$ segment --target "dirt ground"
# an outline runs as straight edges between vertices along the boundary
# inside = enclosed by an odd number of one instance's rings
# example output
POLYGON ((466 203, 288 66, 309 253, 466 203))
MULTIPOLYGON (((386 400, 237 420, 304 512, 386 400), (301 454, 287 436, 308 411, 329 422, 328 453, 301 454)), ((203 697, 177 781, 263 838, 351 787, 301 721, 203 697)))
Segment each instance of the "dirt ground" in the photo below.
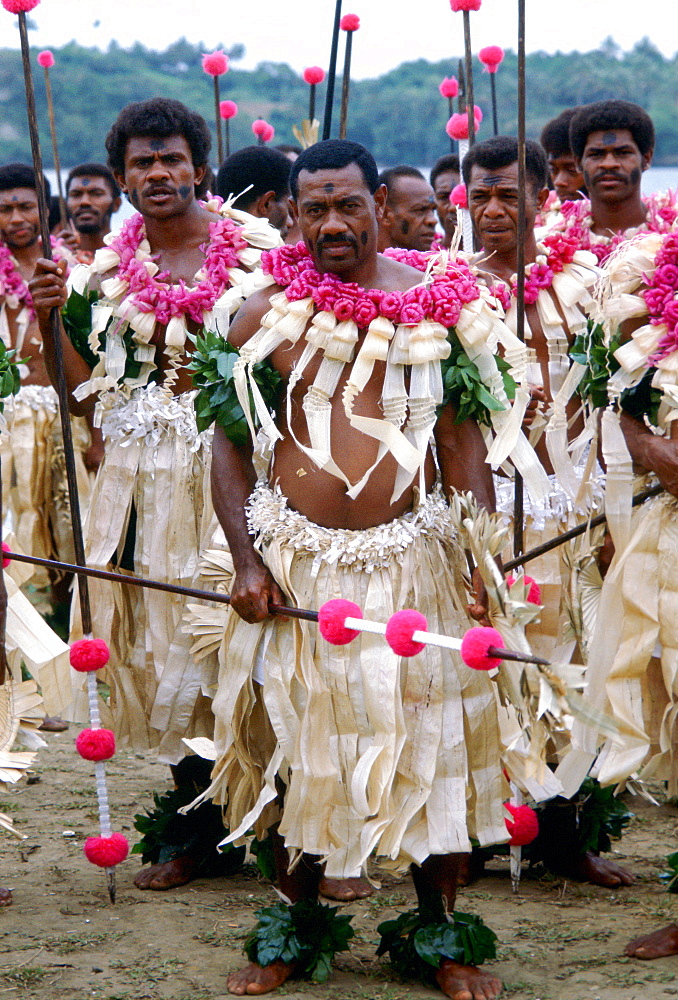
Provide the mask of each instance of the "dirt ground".
MULTIPOLYGON (((90 767, 73 749, 74 728, 69 733, 48 736, 49 749, 41 752, 34 771, 40 780, 0 796, 0 811, 9 812, 27 838, 22 842, 0 834, 0 885, 14 889, 14 905, 0 911, 0 999, 49 1000, 225 1000, 225 975, 240 964, 242 940, 255 921, 255 909, 275 901, 274 891, 249 866, 241 877, 199 881, 166 893, 137 890, 131 882, 140 864, 134 855, 117 869, 117 903, 110 906, 103 873, 86 862, 81 848, 85 837, 97 832, 95 789, 90 767)), ((678 848, 678 808, 667 804, 657 808, 634 799, 630 804, 636 815, 615 855, 639 877, 636 886, 617 891, 524 874, 519 896, 512 896, 507 861, 497 860, 484 878, 460 894, 457 908, 479 914, 498 933, 501 947, 491 970, 505 982, 504 996, 524 1000, 650 1000, 678 996, 678 957, 647 963, 622 957, 625 941, 676 919, 678 897, 668 895, 658 880, 666 854, 678 848)), ((357 933, 350 955, 339 956, 335 973, 328 984, 288 983, 275 995, 295 1000, 400 1000, 440 996, 436 991, 397 980, 385 960, 375 960, 376 924, 413 904, 412 881, 387 879, 372 899, 348 906, 357 933)), ((169 770, 146 756, 120 751, 108 766, 114 828, 136 839, 130 818, 150 805, 152 789, 163 790, 169 785, 169 770)))

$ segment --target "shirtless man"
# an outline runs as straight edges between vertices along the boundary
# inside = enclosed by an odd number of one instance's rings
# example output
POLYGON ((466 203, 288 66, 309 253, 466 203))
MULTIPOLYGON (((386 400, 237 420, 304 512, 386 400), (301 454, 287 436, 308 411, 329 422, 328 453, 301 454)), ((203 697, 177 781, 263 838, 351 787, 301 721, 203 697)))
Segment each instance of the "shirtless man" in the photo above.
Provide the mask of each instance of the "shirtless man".
MULTIPOLYGON (((106 309, 105 335, 120 338, 117 358, 108 350, 97 359, 78 353, 69 337, 62 336, 67 383, 74 414, 93 413, 101 383, 91 381, 94 359, 106 369, 103 422, 106 452, 94 492, 86 544, 89 564, 119 566, 142 576, 195 587, 204 509, 202 487, 210 457, 210 443, 198 433, 194 415, 188 332, 202 333, 202 324, 214 325, 213 311, 227 310, 231 287, 246 276, 255 279, 239 259, 243 236, 249 257, 252 252, 245 226, 234 226, 215 203, 203 204, 210 140, 205 120, 178 102, 159 98, 126 106, 108 134, 106 145, 116 182, 139 213, 126 222, 118 236, 88 270, 83 268, 85 287, 99 296, 97 306, 106 309), (123 274, 123 258, 130 245, 148 262, 141 310, 123 274), (173 306, 170 323, 156 311, 169 300, 173 306), (200 274, 206 264, 205 247, 211 250, 212 275, 200 274), (118 252, 119 263, 111 270, 111 252, 118 252), (235 256, 230 240, 238 234, 235 256), (210 246, 214 226, 215 246, 210 246)), ((172 765, 177 786, 195 792, 206 764, 198 757, 184 757, 183 735, 213 735, 209 692, 212 679, 210 661, 194 662, 183 627, 184 599, 149 592, 121 593, 108 585, 104 590, 91 587, 95 633, 108 641, 112 651, 109 673, 114 726, 121 741, 143 748, 158 745, 160 759, 172 765)), ((51 308, 67 305, 63 266, 41 260, 31 286, 43 334, 47 368, 54 379, 54 350, 49 319, 51 308)), ((154 864, 135 879, 138 888, 165 889, 190 881, 213 854, 196 850, 154 864)), ((278 233, 256 230, 267 246, 278 245, 278 233)))
POLYGON ((256 217, 268 219, 271 225, 278 229, 284 240, 291 225, 289 213, 289 175, 292 164, 288 156, 277 149, 254 145, 239 150, 226 159, 221 165, 217 177, 216 192, 221 198, 237 195, 233 203, 234 207, 248 212, 256 217))
POLYGON ((451 191, 460 183, 460 169, 459 158, 454 154, 447 154, 438 159, 430 173, 430 183, 434 191, 437 215, 444 232, 442 245, 445 249, 449 249, 456 230, 457 220, 456 210, 450 200, 451 191))
POLYGON ((433 189, 418 169, 404 165, 400 165, 383 171, 380 176, 380 184, 384 185, 387 191, 387 198, 382 218, 380 222, 378 247, 380 252, 391 247, 425 252, 431 250, 435 237, 436 213, 436 204, 433 189))
MULTIPOLYGON (((286 384, 296 368, 295 380, 287 410, 281 397, 275 422, 281 438, 276 442, 267 486, 260 486, 252 495, 255 479, 250 447, 234 445, 220 427, 215 430, 212 477, 214 507, 226 534, 235 565, 230 617, 226 635, 229 650, 215 703, 217 761, 211 793, 223 775, 219 756, 237 739, 235 718, 243 719, 240 705, 232 712, 232 699, 239 699, 236 678, 253 678, 258 706, 256 719, 245 722, 249 747, 261 746, 263 754, 271 724, 291 754, 296 741, 292 734, 280 735, 273 716, 284 725, 298 709, 294 690, 281 696, 278 671, 292 662, 293 622, 271 617, 270 606, 293 603, 316 608, 330 597, 351 596, 346 577, 351 576, 357 591, 378 573, 378 604, 369 604, 376 618, 399 600, 414 600, 410 587, 416 586, 423 602, 437 590, 441 601, 458 601, 462 616, 465 596, 446 592, 450 582, 426 585, 413 581, 425 562, 437 573, 444 571, 444 558, 434 566, 428 559, 390 555, 389 569, 372 567, 374 572, 360 573, 352 566, 348 574, 340 563, 328 571, 322 554, 325 538, 354 538, 356 553, 362 553, 377 526, 383 535, 416 512, 415 485, 411 482, 396 500, 390 499, 399 465, 392 454, 386 454, 355 499, 348 495, 348 485, 357 483, 375 462, 379 442, 350 425, 341 398, 353 368, 344 365, 325 412, 331 439, 329 459, 321 469, 310 457, 311 432, 306 422, 308 392, 320 368, 317 356, 306 366, 301 354, 309 355, 303 334, 294 347, 284 342, 268 358, 286 384), (320 536, 317 567, 311 574, 308 554, 289 536, 295 523, 320 536), (281 506, 279 518, 263 508, 259 542, 255 549, 252 523, 260 504, 281 506), (399 586, 391 574, 398 576, 404 557, 411 568, 399 586), (272 550, 276 550, 289 568, 284 572, 272 550), (280 720, 278 707, 287 718, 280 720), (251 738, 256 731, 260 744, 251 738), (258 648, 267 652, 251 655, 258 648)), ((335 803, 330 809, 339 840, 335 842, 333 876, 349 877, 363 826, 376 826, 378 821, 358 823, 347 802, 351 798, 352 732, 357 732, 362 754, 375 738, 370 722, 348 720, 339 705, 349 709, 341 693, 347 684, 338 677, 347 668, 346 654, 321 643, 314 627, 297 635, 300 660, 292 670, 302 683, 311 682, 313 689, 301 697, 305 704, 312 699, 303 727, 322 724, 314 713, 322 710, 316 696, 331 687, 329 697, 338 699, 316 751, 324 757, 327 747, 346 746, 346 759, 340 777, 333 761, 320 761, 322 772, 333 776, 322 780, 318 796, 311 775, 308 797, 293 784, 300 765, 283 760, 276 779, 278 790, 293 779, 281 801, 280 835, 262 817, 251 819, 257 831, 263 822, 274 841, 279 886, 289 901, 316 900, 321 872, 315 862, 324 849, 313 839, 327 807, 327 794, 335 803), (287 846, 305 852, 301 862, 289 873, 287 846), (291 833, 289 827, 303 814, 308 815, 307 834, 291 833), (284 808, 289 795, 295 801, 290 814, 284 808), (343 872, 338 869, 336 855, 341 854, 343 872), (345 736, 333 731, 345 724, 345 736), (344 830, 352 830, 347 842, 343 841, 344 830), (336 683, 330 679, 336 665, 336 683)), ((320 275, 330 275, 376 293, 402 293, 421 282, 421 272, 377 254, 377 232, 386 207, 387 189, 380 184, 373 159, 363 147, 346 141, 327 141, 303 151, 291 171, 292 213, 300 226, 312 265, 320 275)), ((477 425, 471 420, 456 426, 452 409, 448 403, 435 424, 436 448, 446 495, 456 490, 471 490, 480 504, 494 508, 492 479, 485 461, 485 448, 477 425)), ((450 912, 454 907, 460 855, 438 849, 411 867, 420 902, 443 901, 450 912)), ((489 1000, 499 995, 500 985, 494 977, 444 959, 437 970, 436 981, 444 993, 455 1000, 489 1000)), ((228 990, 235 995, 258 995, 275 989, 294 972, 294 965, 278 960, 263 966, 253 963, 228 978, 228 990)), ((253 345, 263 317, 271 308, 271 291, 248 298, 231 327, 228 341, 237 348, 253 345)), ((387 364, 378 361, 355 403, 355 413, 379 423, 384 419, 381 401, 387 364)), ((351 668, 351 699, 361 720, 371 719, 376 706, 355 670, 351 668)), ((432 451, 424 442, 422 457, 424 492, 421 502, 429 505, 435 475, 432 451)), ((390 663, 388 650, 359 640, 355 663, 376 654, 382 667, 390 663)), ((416 737, 406 736, 402 760, 417 756, 416 737)), ((417 689, 415 661, 408 659, 409 687, 417 689)), ((388 696, 400 706, 399 682, 395 680, 388 696)), ((223 800, 236 809, 236 795, 230 784, 223 800)), ((269 763, 257 753, 257 772, 260 776, 269 763)), ((453 827, 457 820, 447 808, 443 825, 453 827)), ((355 349, 359 351, 367 335, 363 325, 355 349)), ((401 697, 406 716, 411 709, 408 694, 401 697)), ((365 659, 361 666, 365 680, 372 673, 365 659)), ((451 775, 453 764, 441 760, 441 766, 451 775)), ((242 816, 228 816, 231 828, 242 816)), ((397 773, 389 796, 396 796, 397 773)), ((494 732, 493 723, 487 722, 489 739, 494 732)), ((234 762, 231 772, 234 781, 239 769, 234 762)), ((440 620, 432 609, 428 621, 440 620)), ((326 352, 321 365, 331 363, 326 352)), ((458 669, 449 660, 445 669, 458 669)), ((249 682, 240 690, 245 698, 249 682)), ((429 757, 420 746, 419 757, 429 757)), ((372 802, 370 812, 381 808, 372 802)), ((392 857, 399 852, 395 841, 392 857)), ((401 809, 410 815, 409 804, 401 809)), ((483 606, 474 608, 482 616, 483 606)))
MULTIPOLYGON (((518 146, 515 138, 502 136, 474 145, 462 163, 464 180, 467 186, 469 209, 483 257, 482 268, 509 287, 517 268, 518 185, 518 146)), ((550 344, 542 325, 540 302, 526 304, 526 339, 534 352, 531 378, 531 398, 524 421, 529 428, 541 411, 549 407, 569 368, 567 353, 574 337, 563 319, 558 338, 550 344)), ((566 850, 564 839, 542 845, 549 866, 571 877, 611 887, 632 884, 634 877, 614 863, 588 851, 583 854, 575 853, 572 844, 566 850)), ((537 243, 534 228, 536 215, 547 197, 545 154, 537 144, 528 140, 526 147, 526 193, 525 248, 526 281, 539 255, 557 254, 557 247, 537 243)), ((532 571, 546 595, 547 574, 555 572, 554 604, 560 603, 560 567, 532 562, 532 571)), ((569 422, 568 440, 572 440, 583 428, 583 418, 573 419, 579 408, 579 400, 571 398, 566 409, 569 422)), ((546 471, 550 474, 554 472, 544 433, 534 447, 546 471)), ((549 295, 562 318, 565 313, 552 285, 538 294, 549 295)), ((551 518, 544 536, 549 538, 560 530, 558 520, 551 518)), ((515 292, 507 295, 508 319, 515 311, 515 292)), ((593 285, 597 272, 591 267, 588 288, 593 285)), ((582 284, 582 298, 589 298, 587 285, 582 284)), ((554 607, 556 629, 558 625, 558 608, 554 607)), ((553 489, 554 495, 559 485, 555 480, 553 489)), ((542 538, 535 537, 532 544, 537 544, 542 538)), ((584 313, 579 322, 586 322, 584 313)))
POLYGON ((544 126, 541 133, 540 142, 547 155, 548 170, 553 188, 554 199, 550 197, 545 210, 559 208, 562 202, 581 199, 586 193, 584 178, 570 147, 569 130, 572 118, 581 108, 567 108, 544 126))
POLYGON ((69 215, 78 234, 79 249, 76 253, 77 259, 82 263, 91 263, 96 250, 104 246, 104 237, 110 232, 112 215, 120 209, 121 201, 120 190, 111 170, 103 164, 91 163, 83 163, 70 170, 66 182, 66 201, 69 215))

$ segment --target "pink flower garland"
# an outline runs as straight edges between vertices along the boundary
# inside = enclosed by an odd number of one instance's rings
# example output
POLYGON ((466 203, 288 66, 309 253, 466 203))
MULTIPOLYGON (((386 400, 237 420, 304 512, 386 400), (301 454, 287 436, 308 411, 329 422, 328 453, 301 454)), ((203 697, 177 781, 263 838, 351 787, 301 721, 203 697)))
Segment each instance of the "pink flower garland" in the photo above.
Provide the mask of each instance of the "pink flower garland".
POLYGON ((665 238, 655 260, 655 270, 642 294, 648 309, 650 324, 655 325, 666 325, 667 331, 659 340, 656 352, 647 360, 648 367, 658 364, 663 359, 678 349, 678 301, 675 297, 678 286, 678 234, 669 234, 665 238))
POLYGON ((32 298, 27 284, 17 267, 16 263, 11 254, 9 249, 4 243, 0 243, 0 297, 13 296, 28 308, 32 320, 36 317, 33 309, 32 298))
MULTIPOLYGON (((577 237, 568 232, 567 234, 551 232, 541 241, 540 254, 543 253, 542 246, 547 252, 547 262, 527 265, 525 279, 525 304, 535 304, 542 289, 551 287, 555 275, 563 271, 566 266, 571 263, 576 252, 581 248, 577 237)), ((517 279, 512 277, 510 291, 504 283, 498 283, 492 286, 491 291, 501 303, 506 312, 510 308, 511 298, 516 296, 517 288, 517 279)))
MULTIPOLYGON (((556 227, 557 229, 576 239, 580 249, 589 250, 596 255, 599 265, 604 265, 615 249, 622 243, 629 239, 629 234, 625 232, 616 233, 609 237, 599 235, 592 232, 591 204, 588 199, 563 202, 561 210, 564 222, 556 227)), ((678 219, 678 208, 676 204, 676 193, 670 190, 651 195, 643 199, 648 212, 645 222, 633 232, 653 232, 664 233, 669 231, 678 219)))
MULTIPOLYGON (((360 329, 366 329, 380 314, 396 324, 415 325, 427 319, 449 328, 455 326, 464 305, 480 297, 479 287, 467 264, 459 259, 450 261, 445 274, 436 276, 429 287, 417 286, 404 292, 397 291, 387 292, 377 289, 365 289, 355 283, 345 282, 333 274, 319 275, 304 242, 291 246, 284 246, 262 254, 262 269, 284 289, 288 300, 293 301, 311 297, 319 310, 333 312, 339 322, 353 320, 360 329)), ((425 271, 431 258, 431 254, 402 250, 388 250, 385 255, 414 267, 421 272, 425 271)))
POLYGON ((248 244, 239 233, 239 227, 229 219, 219 218, 209 225, 210 241, 201 248, 205 253, 205 260, 200 272, 206 276, 195 285, 190 287, 184 280, 172 284, 169 272, 162 272, 152 278, 141 260, 137 259, 136 254, 145 235, 143 215, 137 214, 125 221, 118 236, 111 242, 110 247, 121 259, 115 276, 128 284, 133 304, 143 313, 154 313, 159 323, 166 325, 172 317, 185 316, 202 325, 205 313, 211 311, 218 299, 231 284, 229 270, 239 266, 238 252, 246 248, 248 244))

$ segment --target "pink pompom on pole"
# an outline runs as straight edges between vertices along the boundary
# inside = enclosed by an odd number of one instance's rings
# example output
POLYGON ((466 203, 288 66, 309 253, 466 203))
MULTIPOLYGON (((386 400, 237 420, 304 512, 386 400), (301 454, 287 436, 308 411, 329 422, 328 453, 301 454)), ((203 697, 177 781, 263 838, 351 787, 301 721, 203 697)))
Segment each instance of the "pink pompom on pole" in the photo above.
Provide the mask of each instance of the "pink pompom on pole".
POLYGON ((303 72, 303 78, 306 83, 310 85, 317 85, 323 82, 325 78, 325 72, 320 66, 312 66, 306 68, 303 72))
POLYGON ((467 209, 468 205, 467 192, 465 184, 461 183, 453 188, 450 194, 450 199, 451 203, 460 208, 467 209))
POLYGON ((360 18, 354 14, 346 14, 341 18, 340 25, 341 30, 348 32, 352 32, 357 31, 360 27, 360 18))
POLYGON ((215 52, 202 54, 202 68, 205 73, 214 77, 222 75, 228 71, 229 67, 229 60, 227 55, 221 50, 216 50, 215 52))
MULTIPOLYGON (((467 114, 455 113, 450 118, 446 126, 446 131, 449 137, 458 140, 465 140, 469 138, 469 126, 467 114)), ((483 115, 479 117, 474 114, 475 132, 477 132, 483 115)))
POLYGON ((125 860, 129 853, 129 843, 124 835, 119 833, 113 833, 109 836, 90 837, 86 839, 83 849, 87 860, 100 868, 111 868, 125 860))
POLYGON ((450 0, 450 7, 453 12, 462 12, 477 11, 481 8, 482 0, 450 0))
POLYGON ((82 639, 73 643, 70 648, 70 664, 76 671, 83 672, 96 671, 106 665, 110 658, 110 651, 105 641, 101 639, 82 639))
POLYGON ((55 61, 53 53, 49 50, 44 50, 38 53, 37 60, 38 64, 44 69, 48 69, 54 66, 55 61))
POLYGON ((479 51, 478 58, 485 68, 485 72, 496 73, 498 67, 504 59, 504 51, 500 46, 493 45, 485 47, 479 51))
POLYGON ((253 122, 251 127, 254 134, 258 139, 261 145, 271 141, 275 134, 275 128, 263 119, 258 119, 253 122))
MULTIPOLYGON (((11 559, 3 555, 2 564, 3 568, 7 568, 11 563, 11 559)), ((2 542, 2 549, 3 553, 7 553, 11 552, 11 548, 6 542, 2 542)))
POLYGON ((443 97, 451 100, 457 96, 459 92, 459 85, 458 80, 454 77, 445 77, 439 85, 439 92, 443 97))
POLYGON ((28 12, 32 10, 39 4, 40 0, 1 0, 3 6, 9 13, 16 14, 28 12))
POLYGON ((219 111, 220 109, 220 115, 222 119, 227 120, 234 118, 238 113, 238 107, 237 103, 231 100, 225 100, 220 102, 219 111))
POLYGON ((539 823, 536 811, 527 805, 515 805, 507 801, 503 807, 512 814, 513 820, 505 819, 505 823, 511 838, 508 844, 512 847, 521 847, 532 843, 539 834, 539 823))
POLYGON ((115 737, 111 730, 100 728, 98 729, 85 729, 77 736, 75 743, 77 751, 83 759, 95 762, 107 760, 114 756, 116 748, 115 737))
POLYGON ((411 657, 421 652, 425 647, 425 643, 415 641, 413 636, 416 631, 426 632, 428 627, 427 620, 424 615, 413 609, 406 609, 395 613, 387 621, 385 634, 386 640, 396 655, 404 657, 411 657))
POLYGON ((500 665, 501 660, 496 657, 490 655, 490 649, 504 649, 504 643, 501 635, 495 628, 478 626, 468 630, 462 639, 461 650, 461 656, 465 664, 472 669, 486 671, 492 670, 500 665))
POLYGON ((360 607, 354 602, 343 599, 333 599, 322 605, 318 613, 318 625, 321 634, 326 641, 333 645, 345 645, 351 642, 360 634, 358 630, 347 628, 345 622, 347 618, 362 619, 363 615, 360 607))

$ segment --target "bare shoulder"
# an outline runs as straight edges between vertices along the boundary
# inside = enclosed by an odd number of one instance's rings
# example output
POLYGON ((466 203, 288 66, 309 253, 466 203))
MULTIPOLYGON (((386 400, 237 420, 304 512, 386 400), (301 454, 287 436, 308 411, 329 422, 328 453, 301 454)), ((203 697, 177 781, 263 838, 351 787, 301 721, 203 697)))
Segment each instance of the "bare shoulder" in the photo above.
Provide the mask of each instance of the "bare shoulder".
POLYGON ((282 289, 277 285, 272 285, 253 294, 245 301, 236 314, 230 326, 228 339, 230 344, 236 347, 240 347, 249 341, 260 329, 262 317, 270 310, 270 298, 282 289))
POLYGON ((387 291, 405 291, 423 281, 423 274, 415 268, 391 258, 379 255, 378 259, 380 288, 387 291))

